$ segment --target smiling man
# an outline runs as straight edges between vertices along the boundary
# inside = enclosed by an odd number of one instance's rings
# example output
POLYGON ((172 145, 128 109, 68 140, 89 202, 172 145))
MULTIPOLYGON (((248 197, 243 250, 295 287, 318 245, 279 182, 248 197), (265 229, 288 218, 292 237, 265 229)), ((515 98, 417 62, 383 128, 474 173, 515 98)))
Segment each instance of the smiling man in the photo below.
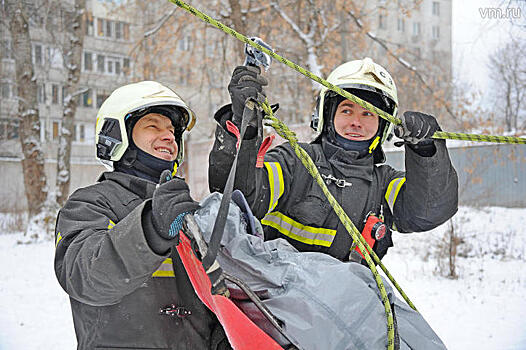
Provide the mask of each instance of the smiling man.
POLYGON ((97 115, 96 136, 97 158, 115 170, 102 174, 96 184, 75 191, 57 215, 55 269, 59 283, 69 295, 79 350, 96 349, 229 349, 229 344, 216 318, 197 298, 174 248, 184 216, 195 211, 199 206, 191 197, 184 179, 174 176, 184 157, 183 133, 192 128, 195 118, 192 111, 178 95, 168 88, 156 82, 146 81, 123 86, 115 90, 102 105, 97 115))
MULTIPOLYGON (((310 125, 319 133, 314 142, 300 144, 311 156, 329 189, 367 241, 381 258, 392 245, 391 230, 403 232, 427 231, 443 223, 458 210, 458 178, 450 160, 444 140, 435 140, 430 137, 440 128, 435 117, 417 112, 405 112, 401 117, 402 125, 394 130, 405 146, 405 173, 386 165, 382 144, 391 133, 392 124, 372 112, 323 87, 310 125)), ((343 261, 363 261, 361 253, 351 249, 352 239, 333 211, 321 189, 299 160, 288 143, 275 147, 264 156, 264 167, 255 167, 259 146, 253 121, 249 119, 246 140, 242 144, 235 185, 237 189, 243 191, 254 213, 264 225, 265 239, 284 238, 301 251, 316 251, 326 253, 343 261)), ((267 83, 257 67, 236 67, 228 87, 233 104, 220 108, 215 117, 219 124, 216 130, 216 140, 209 159, 209 191, 222 191, 234 156, 236 140, 225 128, 226 121, 230 120, 239 127, 243 118, 245 101, 265 94, 263 88, 267 83)), ((329 82, 345 90, 391 115, 397 115, 398 100, 395 83, 388 72, 369 58, 348 62, 336 68, 327 78, 329 82)))
MULTIPOLYGON (((163 115, 158 113, 148 113, 137 122, 134 127, 132 133, 132 138, 135 142, 138 148, 158 158, 171 162, 175 161, 178 149, 174 134, 175 128, 172 122, 172 118, 163 115)), ((170 115, 169 111, 164 113, 170 115)))

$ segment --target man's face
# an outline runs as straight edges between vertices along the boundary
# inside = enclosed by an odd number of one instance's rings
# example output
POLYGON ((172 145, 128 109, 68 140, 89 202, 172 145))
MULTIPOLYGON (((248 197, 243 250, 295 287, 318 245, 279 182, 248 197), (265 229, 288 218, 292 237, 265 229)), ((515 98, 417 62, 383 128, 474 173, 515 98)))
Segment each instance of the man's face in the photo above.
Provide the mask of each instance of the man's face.
POLYGON ((174 128, 169 118, 157 113, 151 113, 147 114, 137 121, 132 131, 132 137, 137 147, 146 152, 158 158, 168 161, 173 161, 176 159, 178 152, 178 147, 174 135, 174 128))
POLYGON ((354 103, 349 100, 343 100, 338 106, 334 118, 334 127, 336 132, 341 136, 347 139, 357 141, 363 141, 368 140, 375 136, 377 132, 379 123, 379 119, 378 115, 371 112, 357 104, 354 103))

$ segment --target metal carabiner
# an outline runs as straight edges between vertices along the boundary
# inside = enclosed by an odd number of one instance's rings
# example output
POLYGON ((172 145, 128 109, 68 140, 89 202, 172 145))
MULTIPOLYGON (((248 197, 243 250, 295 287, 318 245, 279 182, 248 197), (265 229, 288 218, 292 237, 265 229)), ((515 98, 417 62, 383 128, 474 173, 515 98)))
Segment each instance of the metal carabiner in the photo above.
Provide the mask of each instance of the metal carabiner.
POLYGON ((347 182, 345 179, 339 179, 335 178, 332 174, 327 175, 323 174, 321 174, 323 179, 325 179, 327 184, 331 183, 329 182, 334 182, 336 185, 337 186, 341 188, 348 187, 352 186, 352 183, 347 182))

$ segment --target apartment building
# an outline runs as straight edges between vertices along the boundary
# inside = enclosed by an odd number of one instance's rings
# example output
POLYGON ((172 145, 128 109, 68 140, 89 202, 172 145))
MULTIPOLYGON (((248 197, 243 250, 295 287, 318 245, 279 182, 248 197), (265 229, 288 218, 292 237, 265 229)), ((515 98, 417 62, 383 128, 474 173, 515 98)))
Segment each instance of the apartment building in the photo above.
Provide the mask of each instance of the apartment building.
MULTIPOLYGON (((128 2, 101 0, 88 0, 85 18, 84 51, 82 57, 81 83, 84 89, 78 96, 72 152, 72 189, 91 183, 104 168, 95 160, 94 133, 96 112, 106 97, 117 87, 132 81, 147 79, 157 80, 173 88, 191 105, 198 117, 198 124, 187 139, 187 158, 181 170, 186 177, 194 196, 199 199, 208 192, 207 179, 207 157, 213 141, 214 121, 212 117, 214 111, 229 100, 226 88, 233 66, 241 63, 233 50, 237 50, 235 40, 207 25, 198 21, 183 28, 183 22, 190 19, 189 15, 179 12, 171 17, 176 19, 163 24, 173 32, 165 33, 163 38, 153 35, 148 37, 145 33, 155 30, 157 25, 168 13, 166 3, 161 1, 137 2, 136 7, 124 6, 128 2)), ((451 81, 451 0, 370 0, 362 4, 369 25, 367 29, 410 64, 429 70, 429 61, 436 62, 437 75, 428 74, 440 84, 451 81), (439 72, 442 79, 435 79, 439 72)), ((28 2, 35 74, 38 84, 39 113, 42 127, 40 137, 45 155, 49 187, 54 189, 57 145, 60 132, 63 100, 70 92, 65 89, 65 75, 61 51, 56 38, 61 35, 59 19, 49 15, 49 11, 39 11, 45 8, 45 0, 28 2)), ((10 209, 16 198, 23 198, 23 181, 21 177, 21 154, 18 136, 18 123, 15 118, 17 106, 14 89, 14 57, 7 27, 0 25, 0 178, 15 179, 14 183, 0 186, 0 196, 14 199, 4 201, 0 211, 10 209)), ((269 74, 275 82, 266 91, 282 105, 282 115, 297 113, 307 117, 311 114, 308 103, 301 105, 277 83, 291 70, 275 62, 269 74)), ((381 47, 367 38, 368 47, 358 52, 352 49, 345 28, 341 31, 339 47, 343 61, 369 56, 395 70, 393 75, 407 74, 407 69, 390 61, 381 47)), ((305 140, 311 135, 307 121, 292 127, 305 140)), ((217 8, 210 5, 207 9, 214 16, 218 16, 217 8)), ((349 19, 348 31, 357 30, 349 19)), ((72 0, 62 2, 66 9, 72 0)), ((405 96, 401 95, 402 104, 407 102, 405 96)), ((203 10, 207 5, 199 5, 203 10)))
MULTIPOLYGON (((47 8, 47 2, 29 1, 25 4, 29 17, 34 73, 38 86, 37 96, 41 129, 40 140, 45 158, 45 164, 50 190, 54 188, 56 168, 56 157, 63 110, 64 99, 71 94, 75 94, 78 102, 75 118, 71 163, 72 167, 71 190, 94 181, 103 168, 94 158, 94 141, 96 112, 110 92, 119 86, 133 79, 132 64, 129 55, 130 48, 134 40, 130 24, 124 16, 114 13, 105 1, 88 0, 85 18, 85 28, 84 49, 81 65, 81 90, 77 92, 67 91, 65 84, 66 78, 61 41, 65 33, 61 31, 61 21, 71 9, 71 2, 62 2, 60 10, 47 8)), ((18 203, 13 207, 16 198, 24 198, 21 164, 21 147, 19 141, 15 84, 15 59, 6 22, 2 24, 0 36, 0 157, 2 185, 0 189, 0 196, 6 199, 0 206, 0 210, 20 209, 25 205, 18 203), (9 183, 4 179, 13 179, 9 183)))

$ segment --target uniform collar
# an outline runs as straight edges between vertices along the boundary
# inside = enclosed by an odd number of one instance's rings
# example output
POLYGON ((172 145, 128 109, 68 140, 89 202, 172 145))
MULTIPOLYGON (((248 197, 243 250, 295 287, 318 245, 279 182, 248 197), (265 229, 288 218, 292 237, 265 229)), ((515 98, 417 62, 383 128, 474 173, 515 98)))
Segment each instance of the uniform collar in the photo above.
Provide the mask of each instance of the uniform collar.
POLYGON ((361 178, 365 180, 372 181, 373 177, 374 162, 373 155, 369 154, 363 157, 359 157, 359 152, 350 150, 346 150, 328 141, 326 137, 322 137, 321 141, 321 145, 328 162, 344 176, 349 177, 361 178))
POLYGON ((105 180, 109 180, 114 181, 123 187, 132 192, 136 194, 143 199, 147 199, 152 197, 157 185, 156 183, 150 181, 136 176, 121 172, 114 171, 112 172, 106 172, 102 173, 98 180, 100 182, 105 180))

